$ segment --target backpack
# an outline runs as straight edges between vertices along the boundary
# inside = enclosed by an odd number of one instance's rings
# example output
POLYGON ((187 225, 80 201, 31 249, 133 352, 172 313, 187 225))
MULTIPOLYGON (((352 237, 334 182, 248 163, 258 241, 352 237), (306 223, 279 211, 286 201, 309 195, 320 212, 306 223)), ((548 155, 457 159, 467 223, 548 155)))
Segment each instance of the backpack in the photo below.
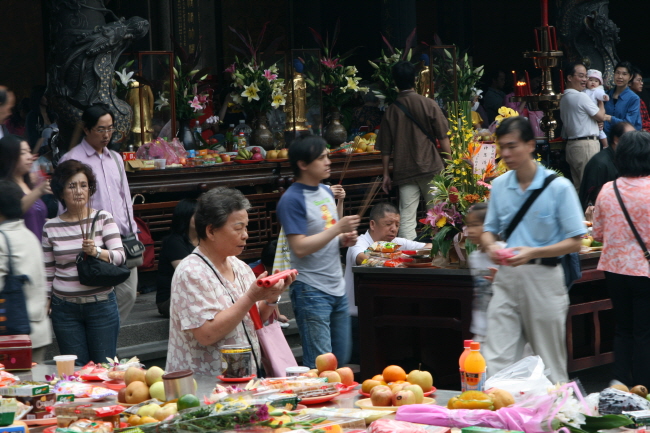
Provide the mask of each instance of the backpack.
POLYGON ((138 217, 133 217, 137 227, 138 239, 145 247, 143 254, 143 264, 137 268, 140 270, 145 270, 153 268, 155 265, 155 258, 154 241, 152 237, 151 233, 145 221, 138 217))

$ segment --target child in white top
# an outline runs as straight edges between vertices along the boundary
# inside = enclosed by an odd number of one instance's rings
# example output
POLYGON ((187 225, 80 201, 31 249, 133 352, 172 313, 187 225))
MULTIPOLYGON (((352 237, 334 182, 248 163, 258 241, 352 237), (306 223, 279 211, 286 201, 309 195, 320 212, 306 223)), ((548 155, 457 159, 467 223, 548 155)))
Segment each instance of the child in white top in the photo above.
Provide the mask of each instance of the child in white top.
MULTIPOLYGON (((594 69, 590 69, 587 74, 588 76, 588 80, 586 88, 584 91, 597 105, 599 101, 607 102, 609 98, 604 89, 603 84, 602 75, 600 71, 594 69)), ((607 146, 607 137, 603 130, 600 130, 599 138, 603 148, 607 146)))

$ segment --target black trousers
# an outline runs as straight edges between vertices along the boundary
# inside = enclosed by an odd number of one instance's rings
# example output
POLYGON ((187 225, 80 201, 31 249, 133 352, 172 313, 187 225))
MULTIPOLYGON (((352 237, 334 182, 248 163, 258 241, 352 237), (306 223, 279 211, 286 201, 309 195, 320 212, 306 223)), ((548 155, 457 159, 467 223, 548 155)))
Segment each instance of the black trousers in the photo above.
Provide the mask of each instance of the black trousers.
POLYGON ((607 285, 613 305, 613 310, 616 322, 614 345, 615 360, 613 370, 614 378, 631 387, 638 385, 650 386, 650 369, 647 364, 650 359, 650 278, 618 274, 605 271, 607 285))

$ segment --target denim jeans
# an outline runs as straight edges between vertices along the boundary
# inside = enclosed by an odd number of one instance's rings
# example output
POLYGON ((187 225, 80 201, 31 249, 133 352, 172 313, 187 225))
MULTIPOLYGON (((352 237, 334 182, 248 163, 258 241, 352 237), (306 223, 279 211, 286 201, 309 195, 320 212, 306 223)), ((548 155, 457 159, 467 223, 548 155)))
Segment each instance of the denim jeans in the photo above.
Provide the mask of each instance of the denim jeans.
POLYGON ((111 292, 108 300, 91 303, 79 304, 66 301, 52 294, 51 301, 51 318, 53 328, 61 354, 72 354, 77 355, 76 365, 83 366, 92 360, 96 363, 106 362, 107 357, 112 358, 116 356, 117 340, 120 328, 120 318, 115 293, 111 292))
POLYGON ((315 368, 315 358, 320 354, 332 352, 337 358, 339 366, 347 364, 350 356, 351 346, 351 332, 347 298, 345 294, 341 296, 332 296, 302 282, 296 281, 291 286, 291 298, 303 349, 303 360, 302 364, 311 368, 315 368))

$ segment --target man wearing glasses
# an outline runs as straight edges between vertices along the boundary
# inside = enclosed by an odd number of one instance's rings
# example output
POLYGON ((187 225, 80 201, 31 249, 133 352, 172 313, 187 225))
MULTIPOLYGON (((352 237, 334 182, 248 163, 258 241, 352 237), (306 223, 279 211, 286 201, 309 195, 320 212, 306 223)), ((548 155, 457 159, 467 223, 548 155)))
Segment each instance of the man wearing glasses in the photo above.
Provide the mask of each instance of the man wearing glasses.
MULTIPOLYGON (((133 217, 133 208, 128 183, 125 175, 121 156, 115 152, 108 149, 114 130, 114 117, 107 106, 103 104, 97 104, 87 108, 82 115, 83 131, 85 135, 80 144, 71 149, 61 158, 60 163, 70 159, 77 160, 91 167, 97 181, 96 190, 91 203, 92 208, 104 210, 112 214, 122 236, 127 236, 137 231, 137 227, 133 217)), ((124 324, 135 302, 138 281, 137 266, 131 269, 131 276, 123 283, 115 287, 121 323, 124 324)))
POLYGON ((560 114, 563 124, 562 136, 566 141, 566 158, 571 170, 571 175, 575 189, 579 190, 585 166, 592 157, 600 151, 600 143, 598 137, 600 128, 598 122, 605 121, 605 109, 602 101, 598 101, 597 106, 584 91, 588 79, 586 67, 580 63, 571 63, 565 68, 566 84, 566 89, 560 102, 560 114))

